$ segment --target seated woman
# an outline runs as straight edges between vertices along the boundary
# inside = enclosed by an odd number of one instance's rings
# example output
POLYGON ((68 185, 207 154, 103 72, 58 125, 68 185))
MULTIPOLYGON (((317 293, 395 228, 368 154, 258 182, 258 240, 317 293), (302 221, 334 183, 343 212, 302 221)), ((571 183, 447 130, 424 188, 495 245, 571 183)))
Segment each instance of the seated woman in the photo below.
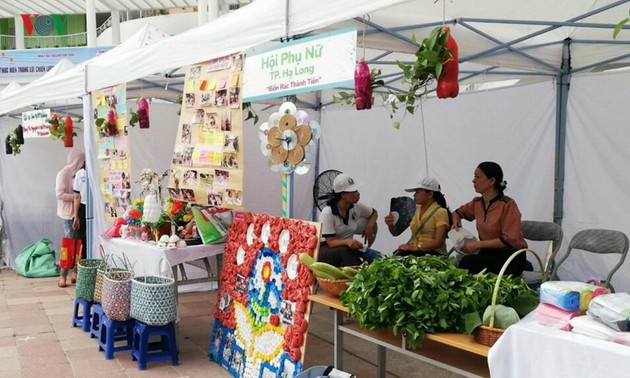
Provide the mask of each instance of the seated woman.
POLYGON ((353 180, 349 175, 343 173, 334 178, 332 197, 322 211, 320 218, 322 225, 322 236, 326 240, 321 243, 318 260, 338 267, 345 266, 359 265, 364 261, 370 262, 380 256, 379 252, 365 247, 363 243, 353 238, 357 231, 360 218, 367 218, 367 223, 362 234, 368 247, 374 242, 376 221, 378 216, 376 210, 359 202, 360 196, 358 190, 361 185, 353 180))
MULTIPOLYGON (((498 274, 506 261, 514 251, 527 247, 521 229, 521 214, 515 201, 503 193, 507 185, 503 178, 502 168, 495 162, 482 162, 474 171, 473 183, 475 191, 481 195, 470 202, 458 208, 452 215, 452 229, 459 230, 461 219, 475 221, 480 240, 470 242, 464 245, 462 252, 467 253, 479 250, 478 254, 464 256, 460 262, 459 267, 467 270, 474 275, 484 269, 498 274)), ((524 269, 526 262, 526 255, 521 252, 510 264, 505 273, 520 277, 524 269)))
MULTIPOLYGON (((426 177, 418 183, 405 191, 414 193, 414 200, 416 204, 416 208, 413 219, 411 220, 410 227, 412 234, 408 242, 399 246, 395 254, 399 256, 432 254, 437 255, 446 255, 447 251, 446 249, 445 240, 449 223, 449 217, 448 208, 444 196, 441 192, 439 184, 435 178, 426 177)), ((394 236, 398 236, 394 223, 394 217, 390 214, 384 218, 390 232, 394 236)))

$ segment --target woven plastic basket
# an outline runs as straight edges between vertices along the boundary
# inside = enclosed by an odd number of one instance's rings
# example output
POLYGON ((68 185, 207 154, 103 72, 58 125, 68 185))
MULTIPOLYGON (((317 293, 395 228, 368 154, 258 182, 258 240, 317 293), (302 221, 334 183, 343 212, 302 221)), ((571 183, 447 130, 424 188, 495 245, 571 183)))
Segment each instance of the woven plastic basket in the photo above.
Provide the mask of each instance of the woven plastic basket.
POLYGON ((504 332, 504 329, 494 328, 495 314, 498 294, 499 292, 501 281, 505 271, 509 265, 515 258, 518 254, 530 251, 534 255, 540 266, 542 274, 542 282, 546 281, 546 275, 543 263, 537 253, 529 249, 520 249, 512 254, 503 265, 497 277, 493 291, 489 320, 489 326, 482 325, 476 328, 473 333, 475 341, 486 346, 492 347, 504 332))
POLYGON ((318 277, 317 276, 317 280, 320 288, 326 292, 334 296, 339 297, 341 292, 347 290, 349 284, 351 280, 349 279, 326 279, 318 277))

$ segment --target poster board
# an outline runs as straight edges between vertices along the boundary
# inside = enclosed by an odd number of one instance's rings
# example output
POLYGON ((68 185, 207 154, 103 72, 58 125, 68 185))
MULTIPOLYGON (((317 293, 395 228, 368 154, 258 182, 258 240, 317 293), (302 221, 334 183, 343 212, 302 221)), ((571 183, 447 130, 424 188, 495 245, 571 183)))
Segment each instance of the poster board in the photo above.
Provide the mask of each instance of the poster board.
POLYGON ((41 109, 37 110, 29 111, 22 113, 23 139, 49 137, 50 133, 49 129, 50 125, 47 121, 51 116, 50 109, 41 109))
POLYGON ((96 128, 98 169, 99 188, 105 199, 104 217, 107 222, 123 216, 132 202, 131 197, 131 167, 127 128, 127 111, 126 84, 120 84, 115 86, 106 88, 92 92, 92 104, 94 111, 94 127, 96 128), (100 128, 96 124, 98 119, 108 119, 108 113, 112 110, 116 112, 116 123, 114 136, 100 128))
POLYGON ((236 54, 195 65, 189 66, 186 73, 179 124, 167 185, 169 195, 176 200, 239 210, 243 210, 243 123, 241 93, 243 54, 236 54))
POLYGON ((223 366, 235 377, 294 377, 302 371, 311 303, 308 298, 312 291, 315 278, 310 269, 299 261, 299 254, 305 252, 317 259, 322 226, 318 223, 275 217, 263 214, 237 213, 229 231, 224 253, 224 263, 220 276, 220 285, 215 312, 215 320, 209 347, 211 359, 223 366))

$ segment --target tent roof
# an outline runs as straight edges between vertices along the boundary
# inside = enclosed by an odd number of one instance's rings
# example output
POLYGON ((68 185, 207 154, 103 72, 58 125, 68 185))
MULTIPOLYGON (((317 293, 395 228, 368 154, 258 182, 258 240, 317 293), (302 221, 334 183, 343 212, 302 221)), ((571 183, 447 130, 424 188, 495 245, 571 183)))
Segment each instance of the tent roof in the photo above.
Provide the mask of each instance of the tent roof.
MULTIPOLYGON (((127 51, 110 58, 91 61, 87 73, 87 89, 92 90, 176 69, 186 65, 259 46, 278 43, 283 36, 297 37, 352 25, 359 28, 359 47, 357 56, 361 57, 365 45, 365 57, 371 68, 381 69, 389 91, 400 92, 402 74, 395 61, 414 62, 417 45, 411 40, 414 35, 419 40, 427 36, 432 28, 444 24, 450 25, 453 36, 459 45, 460 83, 473 90, 479 83, 506 80, 525 82, 550 79, 562 73, 563 52, 569 53, 565 72, 576 73, 611 69, 630 65, 630 55, 627 49, 630 42, 630 30, 623 30, 616 39, 611 38, 614 26, 628 15, 630 0, 609 1, 599 0, 531 0, 527 2, 512 0, 477 0, 473 2, 461 0, 435 2, 431 0, 402 0, 345 1, 321 0, 316 8, 308 0, 292 0, 288 7, 288 17, 284 15, 285 0, 257 0, 250 5, 208 23, 152 45, 127 51), (365 21, 360 17, 367 13, 365 21)), ((324 91, 320 103, 330 104, 333 91, 324 91)), ((307 100, 317 106, 315 98, 307 100)))
MULTIPOLYGON (((18 16, 24 14, 85 14, 85 1, 67 0, 50 1, 48 0, 32 0, 28 1, 18 0, 3 0, 0 4, 0 18, 4 18, 18 16)), ((156 9, 192 7, 197 6, 197 0, 102 0, 94 0, 96 13, 108 13, 112 10, 127 11, 156 9)))

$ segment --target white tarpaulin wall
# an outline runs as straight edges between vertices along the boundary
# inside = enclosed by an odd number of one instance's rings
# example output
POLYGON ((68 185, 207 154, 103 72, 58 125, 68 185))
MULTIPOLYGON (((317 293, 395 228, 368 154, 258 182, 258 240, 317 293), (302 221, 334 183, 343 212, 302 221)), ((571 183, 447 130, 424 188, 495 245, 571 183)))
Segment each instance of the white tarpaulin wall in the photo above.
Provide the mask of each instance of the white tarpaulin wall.
MULTIPOLYGON (((473 94, 464 94, 453 100, 430 100, 423 104, 428 154, 429 176, 437 177, 451 211, 475 196, 472 183, 473 171, 480 162, 489 160, 498 162, 503 168, 508 186, 506 194, 516 199, 524 219, 552 221, 553 197, 555 90, 551 82, 546 82, 513 88, 473 94)), ((379 231, 374 248, 390 254, 398 245, 406 243, 410 235, 408 231, 396 238, 390 235, 382 220, 389 211, 390 197, 411 196, 403 190, 425 176, 425 151, 423 139, 421 114, 408 115, 399 131, 394 129, 388 112, 382 108, 360 111, 347 107, 323 111, 320 170, 337 169, 347 173, 365 185, 360 189, 361 201, 377 209, 379 216, 379 231)), ((475 225, 464 223, 464 227, 476 233, 475 225)))
MULTIPOLYGON (((627 104, 630 92, 630 72, 579 76, 572 78, 568 107, 567 128, 567 149, 563 229, 565 234, 565 238, 562 250, 565 252, 571 237, 581 230, 589 228, 601 228, 621 231, 630 236, 630 218, 628 214, 630 207, 630 171, 627 166, 630 161, 630 109, 627 104)), ((604 279, 609 270, 618 262, 619 255, 597 255, 574 250, 560 268, 559 275, 564 279, 587 280, 591 278, 604 279)), ((630 292, 630 262, 627 258, 624 264, 613 277, 612 283, 617 291, 630 292)))

